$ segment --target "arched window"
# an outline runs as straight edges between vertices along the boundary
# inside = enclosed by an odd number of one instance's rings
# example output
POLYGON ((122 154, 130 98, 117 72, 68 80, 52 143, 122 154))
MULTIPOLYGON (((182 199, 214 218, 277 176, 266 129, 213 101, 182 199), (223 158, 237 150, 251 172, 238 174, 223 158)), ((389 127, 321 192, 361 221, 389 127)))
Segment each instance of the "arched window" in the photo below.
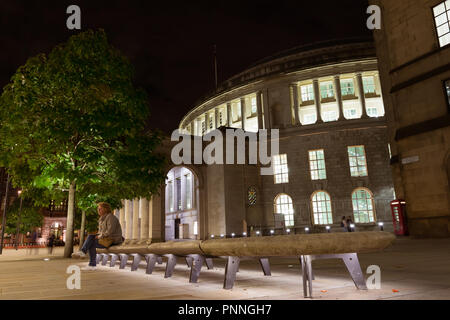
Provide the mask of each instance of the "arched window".
POLYGON ((372 193, 366 189, 360 188, 355 190, 352 194, 352 200, 354 217, 355 223, 371 223, 375 222, 374 207, 374 203, 372 193))
POLYGON ((324 225, 333 223, 332 215, 331 200, 330 196, 327 192, 323 191, 318 191, 313 194, 312 198, 312 202, 314 221, 314 225, 324 225))
POLYGON ((286 227, 290 226, 294 226, 294 211, 293 206, 292 199, 289 195, 285 194, 280 194, 275 198, 274 205, 274 210, 276 214, 280 214, 284 215, 284 219, 285 225, 286 227))

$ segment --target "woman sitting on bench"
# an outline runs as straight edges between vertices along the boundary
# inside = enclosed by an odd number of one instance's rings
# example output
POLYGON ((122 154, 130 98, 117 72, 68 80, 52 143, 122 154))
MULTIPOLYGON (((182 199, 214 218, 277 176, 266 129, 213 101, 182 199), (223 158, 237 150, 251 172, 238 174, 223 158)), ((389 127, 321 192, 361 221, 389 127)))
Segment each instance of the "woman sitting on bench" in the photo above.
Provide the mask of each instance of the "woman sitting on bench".
POLYGON ((89 266, 85 270, 96 270, 96 248, 105 248, 122 243, 124 240, 122 236, 122 231, 119 220, 112 213, 111 207, 108 203, 102 202, 98 204, 97 210, 100 217, 99 222, 98 234, 92 234, 88 236, 80 251, 72 254, 72 258, 85 258, 88 252, 90 261, 89 266))

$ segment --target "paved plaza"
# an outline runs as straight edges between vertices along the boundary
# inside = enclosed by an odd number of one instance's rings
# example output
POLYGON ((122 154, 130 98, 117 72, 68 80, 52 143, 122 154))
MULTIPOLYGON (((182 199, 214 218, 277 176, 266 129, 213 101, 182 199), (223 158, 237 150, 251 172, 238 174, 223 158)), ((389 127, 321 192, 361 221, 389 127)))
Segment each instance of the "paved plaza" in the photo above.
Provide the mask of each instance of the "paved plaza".
MULTIPOLYGON (((225 260, 217 259, 213 270, 202 269, 198 284, 189 284, 189 269, 181 258, 172 278, 164 279, 164 264, 156 266, 152 275, 145 275, 145 262, 142 262, 138 271, 131 273, 129 264, 125 270, 119 270, 118 264, 113 268, 101 266, 95 271, 81 271, 81 290, 67 290, 66 282, 69 275, 66 271, 67 267, 74 264, 82 267, 87 265, 87 260, 61 259, 63 248, 56 248, 51 257, 45 248, 32 251, 6 249, 0 259, 0 299, 81 299, 85 300, 102 299, 156 299, 179 300, 183 299, 208 300, 236 300, 247 299, 302 300, 302 280, 299 262, 294 259, 271 259, 272 277, 264 277, 256 261, 242 261, 233 290, 222 290, 225 260)), ((394 246, 381 253, 360 255, 360 261, 364 273, 369 265, 378 265, 381 269, 381 290, 357 291, 342 262, 337 260, 313 261, 313 267, 316 279, 313 283, 313 294, 315 299, 339 300, 394 299, 450 299, 450 239, 434 240, 416 240, 407 238, 397 240, 394 246)))

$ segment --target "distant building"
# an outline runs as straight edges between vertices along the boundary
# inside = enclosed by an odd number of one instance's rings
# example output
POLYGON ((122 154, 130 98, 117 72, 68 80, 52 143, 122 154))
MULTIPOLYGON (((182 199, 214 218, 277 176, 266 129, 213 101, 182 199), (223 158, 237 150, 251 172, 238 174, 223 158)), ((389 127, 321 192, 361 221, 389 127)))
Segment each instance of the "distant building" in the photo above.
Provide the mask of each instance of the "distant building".
MULTIPOLYGON (((358 230, 379 230, 378 222, 383 222, 386 230, 392 230, 392 218, 389 204, 395 198, 391 172, 387 128, 375 49, 372 42, 354 41, 348 42, 318 44, 296 48, 266 59, 224 82, 214 94, 202 100, 182 119, 179 128, 185 135, 202 136, 218 128, 243 129, 247 132, 256 132, 260 129, 280 129, 280 154, 273 155, 274 175, 260 176, 259 165, 170 165, 167 169, 167 180, 160 193, 148 201, 144 199, 126 200, 124 209, 117 212, 127 239, 153 239, 153 241, 179 239, 199 239, 260 234, 264 235, 293 233, 304 233, 307 227, 312 232, 326 232, 327 225, 335 232, 342 232, 340 225, 343 216, 352 218, 358 230)), ((176 143, 167 141, 164 146, 166 154, 170 157, 171 149, 176 143)))
POLYGON ((449 186, 450 172, 450 1, 436 0, 370 0, 371 4, 379 5, 382 10, 382 29, 374 32, 380 71, 389 128, 389 135, 393 157, 391 162, 394 174, 394 181, 397 197, 406 200, 410 233, 415 236, 436 237, 445 237, 450 235, 450 190, 449 186))

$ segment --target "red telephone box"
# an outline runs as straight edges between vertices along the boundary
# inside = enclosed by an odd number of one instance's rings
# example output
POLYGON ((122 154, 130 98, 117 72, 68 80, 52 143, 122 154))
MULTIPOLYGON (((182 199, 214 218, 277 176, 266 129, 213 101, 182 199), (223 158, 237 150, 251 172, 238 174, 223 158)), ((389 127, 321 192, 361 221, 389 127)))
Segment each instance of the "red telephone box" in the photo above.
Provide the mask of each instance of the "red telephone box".
POLYGON ((398 199, 400 200, 395 200, 391 202, 391 208, 393 217, 393 221, 394 231, 396 235, 405 236, 403 235, 408 235, 408 231, 406 213, 406 202, 403 200, 398 199))

